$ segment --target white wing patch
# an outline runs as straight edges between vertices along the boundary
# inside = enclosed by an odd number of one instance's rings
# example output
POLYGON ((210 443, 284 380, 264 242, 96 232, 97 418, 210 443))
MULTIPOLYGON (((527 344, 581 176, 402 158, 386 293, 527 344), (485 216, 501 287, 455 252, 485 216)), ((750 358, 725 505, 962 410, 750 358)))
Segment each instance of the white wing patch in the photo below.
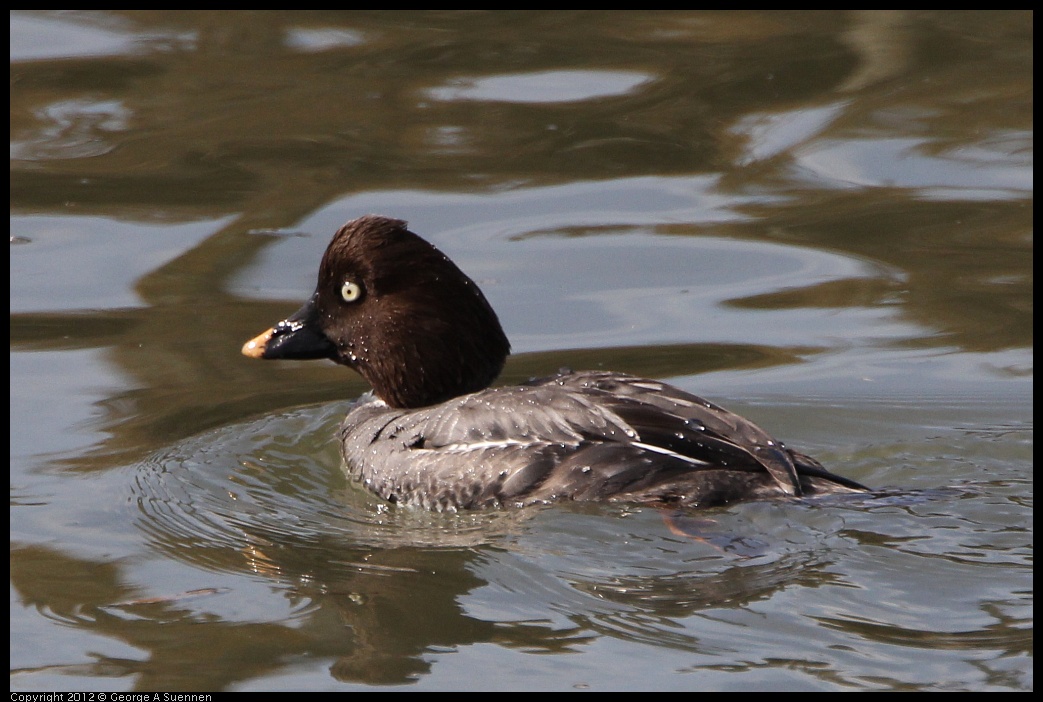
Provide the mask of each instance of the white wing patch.
POLYGON ((666 448, 640 442, 631 442, 631 445, 648 451, 670 456, 684 461, 694 465, 701 465, 703 466, 712 465, 708 462, 693 458, 676 452, 666 448))
POLYGON ((509 447, 531 447, 541 445, 545 445, 549 442, 543 441, 525 441, 509 439, 491 440, 477 441, 465 443, 455 443, 442 446, 429 450, 440 451, 445 451, 457 453, 465 453, 475 451, 483 451, 489 449, 503 449, 509 447))

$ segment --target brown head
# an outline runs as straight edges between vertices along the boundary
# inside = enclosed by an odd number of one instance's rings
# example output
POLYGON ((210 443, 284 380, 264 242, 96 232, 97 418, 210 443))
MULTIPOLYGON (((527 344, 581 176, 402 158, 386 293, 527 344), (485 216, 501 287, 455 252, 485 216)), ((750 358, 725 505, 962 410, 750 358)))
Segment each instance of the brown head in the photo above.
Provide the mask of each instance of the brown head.
POLYGON ((322 259, 315 292, 299 311, 244 345, 242 352, 249 357, 272 359, 308 359, 327 358, 355 369, 371 384, 377 396, 393 407, 408 408, 426 406, 488 387, 500 373, 511 348, 495 314, 477 285, 438 249, 407 229, 404 221, 369 214, 344 225, 334 236, 322 259))

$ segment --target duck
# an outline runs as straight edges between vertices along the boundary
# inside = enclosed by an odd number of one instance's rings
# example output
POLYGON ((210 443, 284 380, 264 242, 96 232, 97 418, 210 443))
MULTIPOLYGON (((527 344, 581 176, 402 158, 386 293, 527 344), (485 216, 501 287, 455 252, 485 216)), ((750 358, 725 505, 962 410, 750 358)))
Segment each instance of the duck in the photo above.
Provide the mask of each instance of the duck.
POLYGON ((438 511, 512 508, 566 501, 624 502, 675 508, 715 507, 742 501, 867 492, 865 485, 826 470, 816 459, 785 446, 752 422, 713 403, 658 380, 605 370, 575 371, 566 369, 513 386, 494 386, 510 352, 510 344, 493 309, 477 284, 431 243, 411 231, 404 220, 370 214, 348 222, 335 233, 320 262, 316 290, 298 311, 244 344, 242 354, 255 359, 330 360, 355 370, 373 388, 352 404, 337 434, 347 475, 389 503, 438 511))

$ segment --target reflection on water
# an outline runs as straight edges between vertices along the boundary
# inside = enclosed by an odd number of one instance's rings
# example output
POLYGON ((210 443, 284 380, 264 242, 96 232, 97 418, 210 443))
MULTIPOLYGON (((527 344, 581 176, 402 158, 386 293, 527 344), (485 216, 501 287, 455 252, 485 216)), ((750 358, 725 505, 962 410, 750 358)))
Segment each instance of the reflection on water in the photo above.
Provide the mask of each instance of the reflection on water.
POLYGON ((465 101, 535 103, 553 103, 579 101, 618 95, 624 95, 649 80, 651 76, 630 72, 580 71, 552 71, 548 72, 507 76, 493 76, 471 79, 455 78, 445 87, 431 89, 428 94, 432 99, 446 101, 465 101))
POLYGON ((1032 13, 1014 12, 344 12, 16 11, 11 16, 11 448, 12 689, 466 689, 1032 689, 1032 13), (570 367, 607 368, 665 378, 740 411, 839 471, 889 492, 861 503, 761 503, 668 518, 700 528, 700 540, 682 536, 654 510, 586 505, 454 517, 393 509, 344 481, 332 434, 349 400, 367 389, 350 371, 320 364, 249 364, 238 353, 243 340, 309 293, 321 251, 338 225, 367 211, 402 217, 454 259, 484 287, 515 346, 503 383, 570 367))

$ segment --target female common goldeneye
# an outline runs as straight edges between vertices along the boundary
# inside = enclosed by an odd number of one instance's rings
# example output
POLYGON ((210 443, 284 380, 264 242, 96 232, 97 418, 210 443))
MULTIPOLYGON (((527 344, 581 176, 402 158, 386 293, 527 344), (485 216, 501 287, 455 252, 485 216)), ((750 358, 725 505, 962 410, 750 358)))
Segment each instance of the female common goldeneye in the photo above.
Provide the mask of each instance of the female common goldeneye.
POLYGON ((814 459, 785 447, 751 422, 705 400, 658 381, 604 371, 563 372, 518 386, 491 388, 511 349, 497 317, 477 285, 435 247, 407 229, 404 221, 369 214, 346 224, 335 234, 321 261, 316 291, 298 312, 243 345, 243 355, 268 359, 329 359, 357 370, 374 388, 351 407, 340 429, 342 453, 350 474, 387 501, 439 510, 518 506, 562 500, 611 500, 675 506, 713 506, 748 499, 866 491, 861 484, 827 471, 814 459))

